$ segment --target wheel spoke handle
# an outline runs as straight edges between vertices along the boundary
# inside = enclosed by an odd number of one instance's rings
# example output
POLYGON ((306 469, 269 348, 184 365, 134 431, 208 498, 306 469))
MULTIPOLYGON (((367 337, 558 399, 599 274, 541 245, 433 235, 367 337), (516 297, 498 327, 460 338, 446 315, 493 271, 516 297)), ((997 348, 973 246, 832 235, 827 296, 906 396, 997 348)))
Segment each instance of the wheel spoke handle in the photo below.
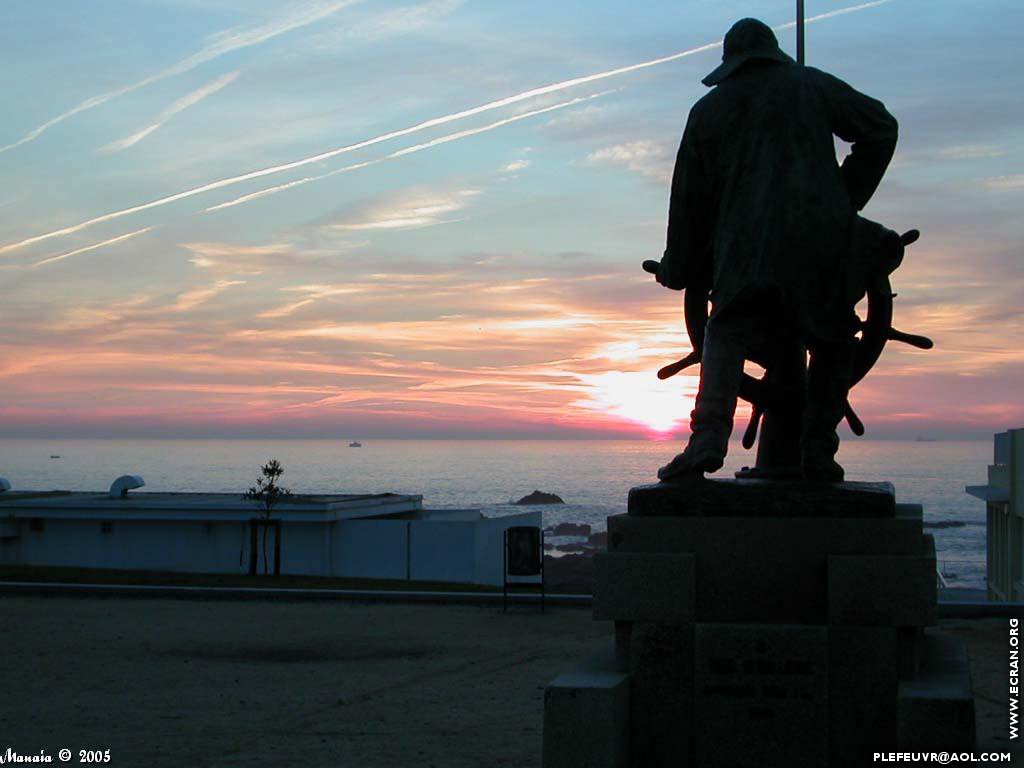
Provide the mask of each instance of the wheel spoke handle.
POLYGON ((852 432, 858 436, 863 436, 865 432, 864 424, 854 411, 848 400, 845 406, 845 418, 852 432))
POLYGON ((934 343, 932 339, 921 335, 909 334, 890 327, 887 333, 888 340, 898 341, 923 350, 933 349, 934 343))
POLYGON ((658 371, 657 375, 659 379, 664 380, 673 376, 690 366, 700 362, 700 352, 694 349, 685 357, 671 364, 665 366, 658 371))
POLYGON ((751 414, 750 421, 744 433, 742 440, 743 447, 748 450, 753 447, 756 440, 759 425, 763 412, 759 406, 753 406, 751 414))

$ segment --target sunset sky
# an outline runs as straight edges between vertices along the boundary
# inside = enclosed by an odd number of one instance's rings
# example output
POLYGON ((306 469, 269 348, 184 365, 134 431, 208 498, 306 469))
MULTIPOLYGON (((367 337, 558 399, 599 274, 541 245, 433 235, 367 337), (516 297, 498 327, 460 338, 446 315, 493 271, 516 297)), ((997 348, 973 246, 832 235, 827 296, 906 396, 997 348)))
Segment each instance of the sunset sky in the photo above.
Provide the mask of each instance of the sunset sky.
MULTIPOLYGON (((706 90, 699 80, 719 62, 723 32, 738 18, 753 15, 777 27, 793 20, 793 0, 505 0, 90 0, 3 0, 0 23, 0 435, 440 437, 653 437, 684 433, 697 383, 691 375, 658 383, 655 370, 688 351, 679 294, 659 288, 639 264, 662 253, 671 166, 688 109, 706 90)), ((1019 0, 807 0, 807 60, 883 101, 900 121, 900 142, 893 164, 865 215, 900 230, 918 227, 923 234, 894 278, 897 328, 936 339, 930 353, 894 344, 851 399, 873 437, 980 436, 1024 423, 1024 258, 1024 69, 1019 62, 1024 6, 1019 0)), ((783 49, 794 52, 792 27, 777 32, 783 49)))

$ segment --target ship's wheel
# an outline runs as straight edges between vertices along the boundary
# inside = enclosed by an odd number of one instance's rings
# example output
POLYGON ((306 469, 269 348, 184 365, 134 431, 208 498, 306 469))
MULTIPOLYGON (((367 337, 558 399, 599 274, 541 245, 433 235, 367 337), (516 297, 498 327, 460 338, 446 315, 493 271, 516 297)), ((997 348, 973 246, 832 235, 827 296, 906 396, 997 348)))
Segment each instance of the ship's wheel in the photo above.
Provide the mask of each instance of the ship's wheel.
MULTIPOLYGON (((761 434, 756 466, 742 469, 737 476, 769 478, 788 477, 799 472, 799 436, 793 428, 783 429, 782 422, 793 423, 794 412, 797 418, 802 407, 802 389, 798 384, 806 371, 805 351, 799 346, 783 360, 753 360, 766 369, 761 379, 743 373, 739 396, 752 405, 751 418, 742 440, 744 448, 750 449, 757 440, 759 427, 761 434)), ((858 315, 850 389, 860 382, 876 363, 889 340, 902 342, 921 349, 932 349, 933 341, 926 337, 902 332, 892 326, 894 296, 888 274, 870 279, 866 292, 866 311, 863 320, 858 315)), ((708 291, 691 288, 685 290, 684 315, 692 351, 685 357, 660 369, 658 379, 667 379, 701 361, 704 331, 708 318, 708 291)), ((866 428, 847 400, 844 416, 852 432, 860 437, 866 428)), ((907 246, 918 240, 919 231, 909 230, 901 236, 902 245, 907 246)), ((658 262, 644 262, 645 271, 656 272, 658 262)))

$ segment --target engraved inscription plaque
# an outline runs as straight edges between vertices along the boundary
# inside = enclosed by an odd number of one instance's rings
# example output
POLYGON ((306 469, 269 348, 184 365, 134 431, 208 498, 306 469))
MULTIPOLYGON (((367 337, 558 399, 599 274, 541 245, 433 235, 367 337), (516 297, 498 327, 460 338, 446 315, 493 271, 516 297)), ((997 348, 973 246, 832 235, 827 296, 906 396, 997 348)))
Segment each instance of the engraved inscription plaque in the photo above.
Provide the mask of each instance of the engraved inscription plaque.
POLYGON ((828 753, 828 636, 826 627, 817 626, 698 623, 695 630, 695 683, 694 687, 695 737, 695 764, 707 767, 751 768, 776 763, 782 753, 796 765, 825 765, 828 753))

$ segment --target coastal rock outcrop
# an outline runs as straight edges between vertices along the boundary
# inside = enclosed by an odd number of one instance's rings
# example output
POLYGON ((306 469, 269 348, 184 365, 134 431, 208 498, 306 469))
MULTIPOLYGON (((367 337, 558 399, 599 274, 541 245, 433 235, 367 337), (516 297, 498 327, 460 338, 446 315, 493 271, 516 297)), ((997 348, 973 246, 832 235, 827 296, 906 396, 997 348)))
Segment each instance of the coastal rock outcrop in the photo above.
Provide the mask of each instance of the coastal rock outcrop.
POLYGON ((558 495, 537 490, 535 490, 514 503, 518 505, 562 504, 566 503, 558 495))

